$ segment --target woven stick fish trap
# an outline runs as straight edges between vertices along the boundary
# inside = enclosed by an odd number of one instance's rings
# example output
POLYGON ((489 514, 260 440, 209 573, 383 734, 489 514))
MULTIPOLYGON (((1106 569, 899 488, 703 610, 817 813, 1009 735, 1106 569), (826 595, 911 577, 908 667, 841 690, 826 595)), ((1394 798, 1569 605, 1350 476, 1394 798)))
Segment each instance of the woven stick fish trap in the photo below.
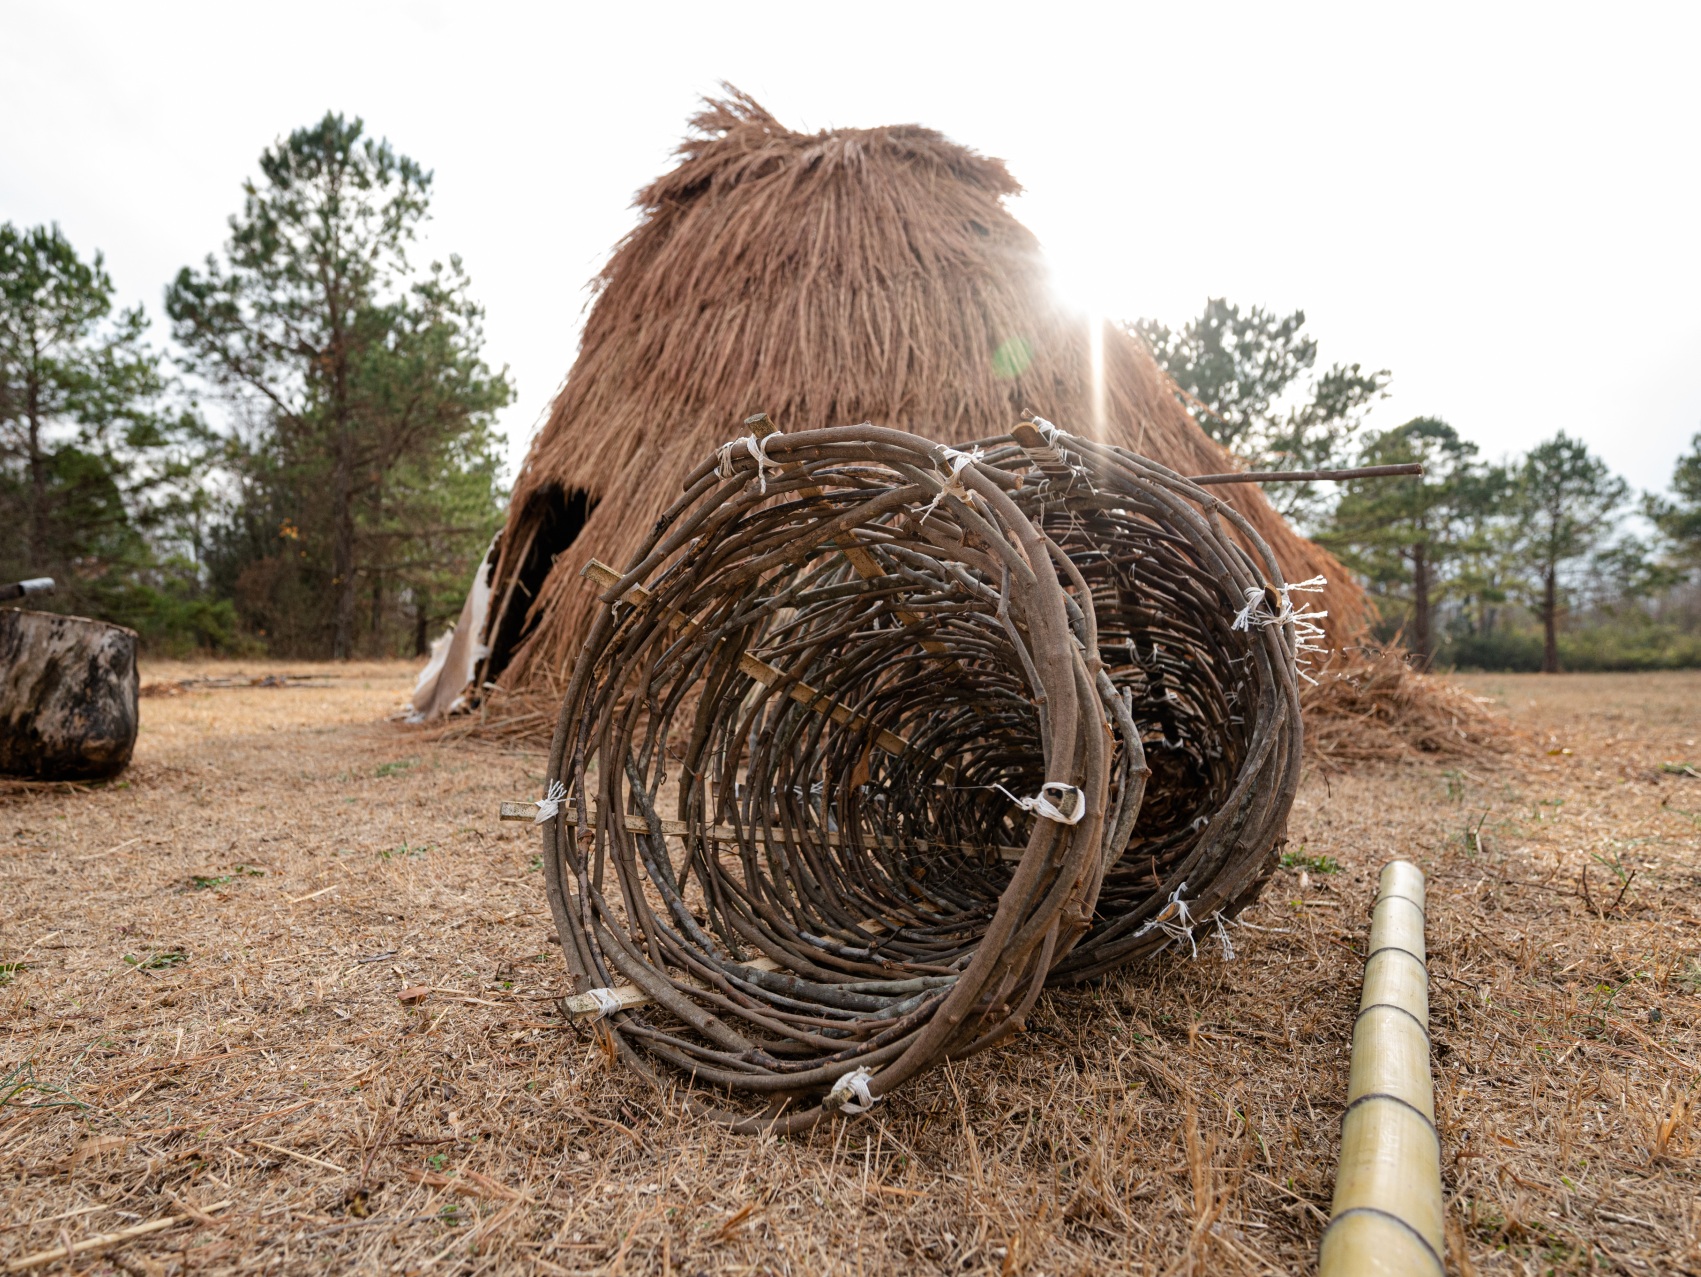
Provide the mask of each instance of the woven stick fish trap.
POLYGON ((672 1071, 695 1083, 691 1104, 738 1129, 802 1130, 832 1111, 856 1112, 929 1065, 992 1046, 1018 1031, 1046 980, 1087 975, 1191 933, 1185 902, 1230 911, 1260 880, 1250 842, 1225 830, 1287 806, 1292 788, 1254 798, 1260 780, 1287 776, 1285 702, 1265 712, 1292 661, 1292 625, 1235 628, 1224 603, 1266 583, 1252 560, 1193 493, 1165 496, 1180 480, 1120 454, 1070 453, 1053 478, 1017 446, 983 458, 868 425, 735 440, 697 470, 626 572, 600 574, 605 604, 572 675, 552 749, 544 838, 551 907, 579 989, 594 991, 619 1056, 662 1086, 672 1071), (1138 832, 1153 733, 1182 750, 1186 762, 1162 758, 1164 828, 1138 832), (1134 712, 1172 660, 1184 707, 1141 725, 1134 712), (1130 605, 1105 626, 1116 588, 1146 590, 1155 578, 1169 619, 1130 605), (1119 536, 1081 531, 1107 522, 1076 481, 1103 469, 1119 536), (1179 668, 1206 646, 1218 689, 1179 668), (1099 631, 1133 644, 1132 656, 1101 657, 1099 631), (1159 564, 1155 575, 1129 571, 1119 558, 1136 553, 1159 564), (1164 523, 1188 507, 1185 532, 1164 523))
POLYGON ((1137 723, 1150 773, 1136 829, 1102 883, 1092 931, 1053 969, 1054 982, 1086 979, 1179 942, 1194 954, 1201 939, 1219 942, 1226 956, 1234 954, 1227 924, 1255 897, 1277 863, 1302 764, 1299 674, 1322 614, 1294 596, 1318 589, 1320 580, 1287 585, 1269 547, 1238 510, 1162 465, 1118 447, 1093 443, 1039 421, 983 445, 983 461, 1022 479, 1017 503, 1068 556, 1090 593, 1094 643, 1107 675, 1137 723))

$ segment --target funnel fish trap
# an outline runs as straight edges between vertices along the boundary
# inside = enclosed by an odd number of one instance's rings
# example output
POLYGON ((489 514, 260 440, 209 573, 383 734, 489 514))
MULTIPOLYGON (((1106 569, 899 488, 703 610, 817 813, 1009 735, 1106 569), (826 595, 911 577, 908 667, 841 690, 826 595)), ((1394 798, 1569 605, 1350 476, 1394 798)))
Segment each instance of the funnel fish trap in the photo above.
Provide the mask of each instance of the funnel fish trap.
POLYGON ((1208 494, 1130 454, 1068 445, 1063 472, 1049 475, 1009 438, 961 453, 899 431, 866 425, 739 439, 702 463, 627 570, 594 569, 605 604, 573 672, 551 751, 545 863, 552 907, 570 967, 624 1062, 661 1084, 689 1078, 691 1105, 740 1129, 802 1130, 833 1111, 860 1112, 919 1071, 1009 1039, 1049 980, 1083 978, 1164 946, 1182 919, 1221 921, 1257 891, 1291 800, 1298 745, 1291 625, 1233 630, 1234 603, 1276 573, 1251 528, 1223 518, 1208 494))

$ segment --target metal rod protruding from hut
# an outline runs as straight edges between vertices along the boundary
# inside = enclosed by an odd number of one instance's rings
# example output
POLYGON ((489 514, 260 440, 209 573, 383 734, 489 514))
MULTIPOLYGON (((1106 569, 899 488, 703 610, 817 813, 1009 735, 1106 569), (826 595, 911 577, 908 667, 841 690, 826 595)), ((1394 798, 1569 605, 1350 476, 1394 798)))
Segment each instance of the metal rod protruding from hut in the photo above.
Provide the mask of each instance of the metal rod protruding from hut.
POLYGON ((1424 472, 1422 464, 1413 462, 1349 468, 1284 471, 1249 471, 1191 476, 1190 481, 1199 485, 1282 482, 1342 481, 1364 478, 1383 478, 1403 476, 1421 476, 1424 472))
POLYGON ((1444 1232, 1439 1148, 1429 1056, 1424 876, 1413 864, 1396 860, 1384 867, 1373 912, 1360 1008, 1354 1027, 1346 1112, 1343 1119, 1340 1161, 1330 1218, 1319 1251, 1319 1277, 1444 1277, 1444 1232))

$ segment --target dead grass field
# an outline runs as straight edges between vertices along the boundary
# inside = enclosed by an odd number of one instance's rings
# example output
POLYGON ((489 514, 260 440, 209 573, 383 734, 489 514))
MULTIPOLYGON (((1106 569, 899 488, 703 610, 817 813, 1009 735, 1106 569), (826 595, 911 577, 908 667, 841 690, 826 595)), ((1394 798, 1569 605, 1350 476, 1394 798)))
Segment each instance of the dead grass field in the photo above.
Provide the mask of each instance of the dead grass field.
MULTIPOLYGON (((1462 765, 1412 763, 1307 780, 1293 819, 1291 855, 1313 863, 1280 871, 1225 962, 1215 943, 1162 958, 1103 985, 1048 994, 1023 1040, 919 1080, 864 1117, 790 1140, 738 1138, 683 1120, 678 1107, 607 1064, 589 1032, 563 1025, 551 1002, 564 988, 530 833, 496 824, 497 802, 538 792, 541 754, 474 744, 435 745, 385 718, 410 685, 411 665, 265 666, 244 671, 313 673, 317 686, 205 688, 145 699, 136 765, 105 788, 0 788, 0 1264, 161 1218, 187 1221, 74 1260, 83 1272, 360 1271, 459 1273, 1284 1273, 1309 1271, 1328 1206, 1369 904, 1380 864, 1404 854, 1429 872, 1433 1035, 1454 1270, 1459 1273, 1701 1272, 1696 1128, 1701 860, 1701 778, 1664 764, 1701 764, 1701 674, 1474 678, 1470 687, 1505 704, 1527 745, 1516 757, 1462 765), (415 985, 434 992, 410 1007, 396 993, 415 985)), ((154 665, 145 683, 232 671, 154 665)))

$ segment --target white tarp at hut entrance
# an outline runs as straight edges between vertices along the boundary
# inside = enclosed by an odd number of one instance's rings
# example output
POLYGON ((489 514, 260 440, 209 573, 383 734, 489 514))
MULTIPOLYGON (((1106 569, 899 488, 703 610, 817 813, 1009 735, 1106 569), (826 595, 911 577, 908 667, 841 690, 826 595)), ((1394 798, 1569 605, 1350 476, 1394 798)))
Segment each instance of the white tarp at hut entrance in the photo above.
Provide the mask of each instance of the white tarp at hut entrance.
POLYGON ((488 652, 481 638, 487 623, 498 534, 478 566, 461 614, 455 625, 433 644, 431 659, 418 677, 407 722, 420 723, 464 708, 477 665, 488 652))

